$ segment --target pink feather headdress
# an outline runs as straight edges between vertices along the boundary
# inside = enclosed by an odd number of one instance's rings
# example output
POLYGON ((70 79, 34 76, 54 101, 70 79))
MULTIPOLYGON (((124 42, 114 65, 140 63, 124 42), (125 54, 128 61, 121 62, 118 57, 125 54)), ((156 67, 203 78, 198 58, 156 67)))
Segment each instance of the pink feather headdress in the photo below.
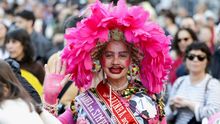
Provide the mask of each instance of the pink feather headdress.
POLYGON ((67 29, 67 34, 66 32, 65 37, 67 44, 63 50, 62 54, 62 58, 67 64, 67 73, 71 73, 76 85, 80 88, 82 87, 87 88, 91 85, 93 77, 92 66, 93 63, 91 55, 92 50, 95 48, 98 42, 102 42, 104 43, 109 41, 109 31, 116 28, 120 30, 124 33, 125 38, 128 43, 133 43, 140 50, 144 53, 144 57, 140 63, 140 78, 143 85, 152 93, 159 93, 162 89, 164 80, 166 80, 168 72, 171 67, 171 59, 169 55, 170 43, 170 37, 165 36, 164 31, 160 27, 160 26, 152 22, 147 21, 149 17, 149 13, 142 8, 137 6, 135 6, 128 8, 124 0, 119 0, 116 7, 111 4, 105 5, 98 1, 91 6, 91 15, 80 22, 78 22, 76 27, 67 29))

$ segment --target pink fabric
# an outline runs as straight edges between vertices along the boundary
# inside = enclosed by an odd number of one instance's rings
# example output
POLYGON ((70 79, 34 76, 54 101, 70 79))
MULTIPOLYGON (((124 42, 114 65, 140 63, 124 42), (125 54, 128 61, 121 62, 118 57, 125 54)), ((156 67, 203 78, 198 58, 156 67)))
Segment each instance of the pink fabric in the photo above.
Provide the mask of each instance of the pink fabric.
POLYGON ((84 117, 78 117, 77 119, 77 123, 75 124, 89 124, 89 121, 84 117))
POLYGON ((53 105, 57 103, 57 98, 62 89, 61 82, 64 78, 64 75, 56 74, 49 74, 47 75, 46 76, 44 82, 44 88, 43 90, 44 94, 44 98, 45 102, 51 105, 53 105))
POLYGON ((118 29, 124 32, 125 37, 127 42, 132 43, 144 53, 144 58, 141 62, 140 72, 140 76, 142 84, 147 88, 149 92, 158 93, 162 90, 163 86, 163 81, 168 79, 167 75, 171 66, 172 61, 169 55, 170 43, 171 37, 167 37, 162 29, 159 25, 148 21, 149 17, 149 13, 142 8, 137 6, 135 6, 128 8, 124 0, 119 0, 116 7, 111 4, 104 5, 97 0, 91 7, 91 15, 80 22, 77 23, 77 27, 71 28, 68 29, 65 37, 67 44, 64 48, 62 54, 62 58, 67 64, 67 73, 71 73, 76 85, 80 88, 82 87, 86 89, 91 85, 93 76, 92 67, 92 59, 90 55, 92 51, 96 46, 97 42, 107 42, 110 40, 108 38, 109 30, 114 29, 118 29))
POLYGON ((156 119, 154 118, 154 119, 150 119, 150 120, 148 120, 148 122, 149 124, 158 124, 159 123, 159 124, 167 124, 166 118, 164 116, 161 122, 159 121, 159 118, 157 118, 156 119), (160 122, 160 123, 159 122, 160 122))
POLYGON ((76 124, 73 119, 73 115, 71 110, 70 109, 69 107, 67 110, 66 108, 66 111, 57 118, 61 121, 62 124, 76 124))
POLYGON ((215 114, 209 118, 208 124, 217 124, 220 123, 220 112, 219 112, 215 114), (217 122, 218 122, 219 123, 217 123, 217 122))
POLYGON ((166 117, 164 117, 161 122, 160 124, 167 124, 167 120, 166 117))

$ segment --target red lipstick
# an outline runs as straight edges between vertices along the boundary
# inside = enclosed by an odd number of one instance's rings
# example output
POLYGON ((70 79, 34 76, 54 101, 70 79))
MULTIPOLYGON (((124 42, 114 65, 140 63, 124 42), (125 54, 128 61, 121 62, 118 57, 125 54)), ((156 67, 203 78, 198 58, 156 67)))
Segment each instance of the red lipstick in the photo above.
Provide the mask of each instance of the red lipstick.
POLYGON ((112 67, 108 69, 110 70, 109 71, 113 74, 120 74, 122 72, 123 68, 119 67, 115 68, 117 67, 112 67))

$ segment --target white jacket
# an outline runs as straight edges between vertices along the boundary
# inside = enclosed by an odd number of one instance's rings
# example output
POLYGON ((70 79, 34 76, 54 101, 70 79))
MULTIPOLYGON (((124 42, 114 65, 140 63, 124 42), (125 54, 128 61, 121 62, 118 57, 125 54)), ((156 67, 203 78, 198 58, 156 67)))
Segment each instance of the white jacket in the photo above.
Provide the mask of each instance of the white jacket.
POLYGON ((45 110, 42 112, 40 116, 35 110, 34 112, 34 108, 32 112, 31 112, 28 105, 21 99, 19 98, 20 99, 7 100, 3 101, 0 105, 0 124, 61 124, 58 119, 57 119, 52 115, 45 110))

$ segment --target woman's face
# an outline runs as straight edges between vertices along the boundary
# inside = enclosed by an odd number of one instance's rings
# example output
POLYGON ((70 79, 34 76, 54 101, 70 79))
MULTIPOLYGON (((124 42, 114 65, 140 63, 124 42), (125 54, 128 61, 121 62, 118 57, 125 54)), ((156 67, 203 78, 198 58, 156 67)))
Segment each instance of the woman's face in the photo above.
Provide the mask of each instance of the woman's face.
POLYGON ((23 47, 21 43, 21 42, 18 41, 13 39, 10 39, 8 43, 6 43, 6 48, 9 53, 10 53, 10 57, 12 58, 20 61, 24 56, 23 47))
POLYGON ((191 50, 188 54, 186 58, 186 65, 189 71, 189 73, 205 73, 205 72, 207 65, 208 62, 206 54, 200 50, 191 50))
POLYGON ((129 66, 131 63, 131 57, 126 45, 122 42, 118 41, 112 41, 108 43, 106 48, 103 52, 103 54, 101 60, 101 64, 105 73, 106 73, 107 77, 108 78, 116 80, 118 79, 127 78, 127 73, 129 66))
POLYGON ((178 35, 178 39, 177 40, 179 48, 182 54, 183 53, 184 53, 188 45, 190 45, 193 41, 192 37, 191 37, 190 33, 185 30, 180 30, 182 31, 179 31, 178 35))

